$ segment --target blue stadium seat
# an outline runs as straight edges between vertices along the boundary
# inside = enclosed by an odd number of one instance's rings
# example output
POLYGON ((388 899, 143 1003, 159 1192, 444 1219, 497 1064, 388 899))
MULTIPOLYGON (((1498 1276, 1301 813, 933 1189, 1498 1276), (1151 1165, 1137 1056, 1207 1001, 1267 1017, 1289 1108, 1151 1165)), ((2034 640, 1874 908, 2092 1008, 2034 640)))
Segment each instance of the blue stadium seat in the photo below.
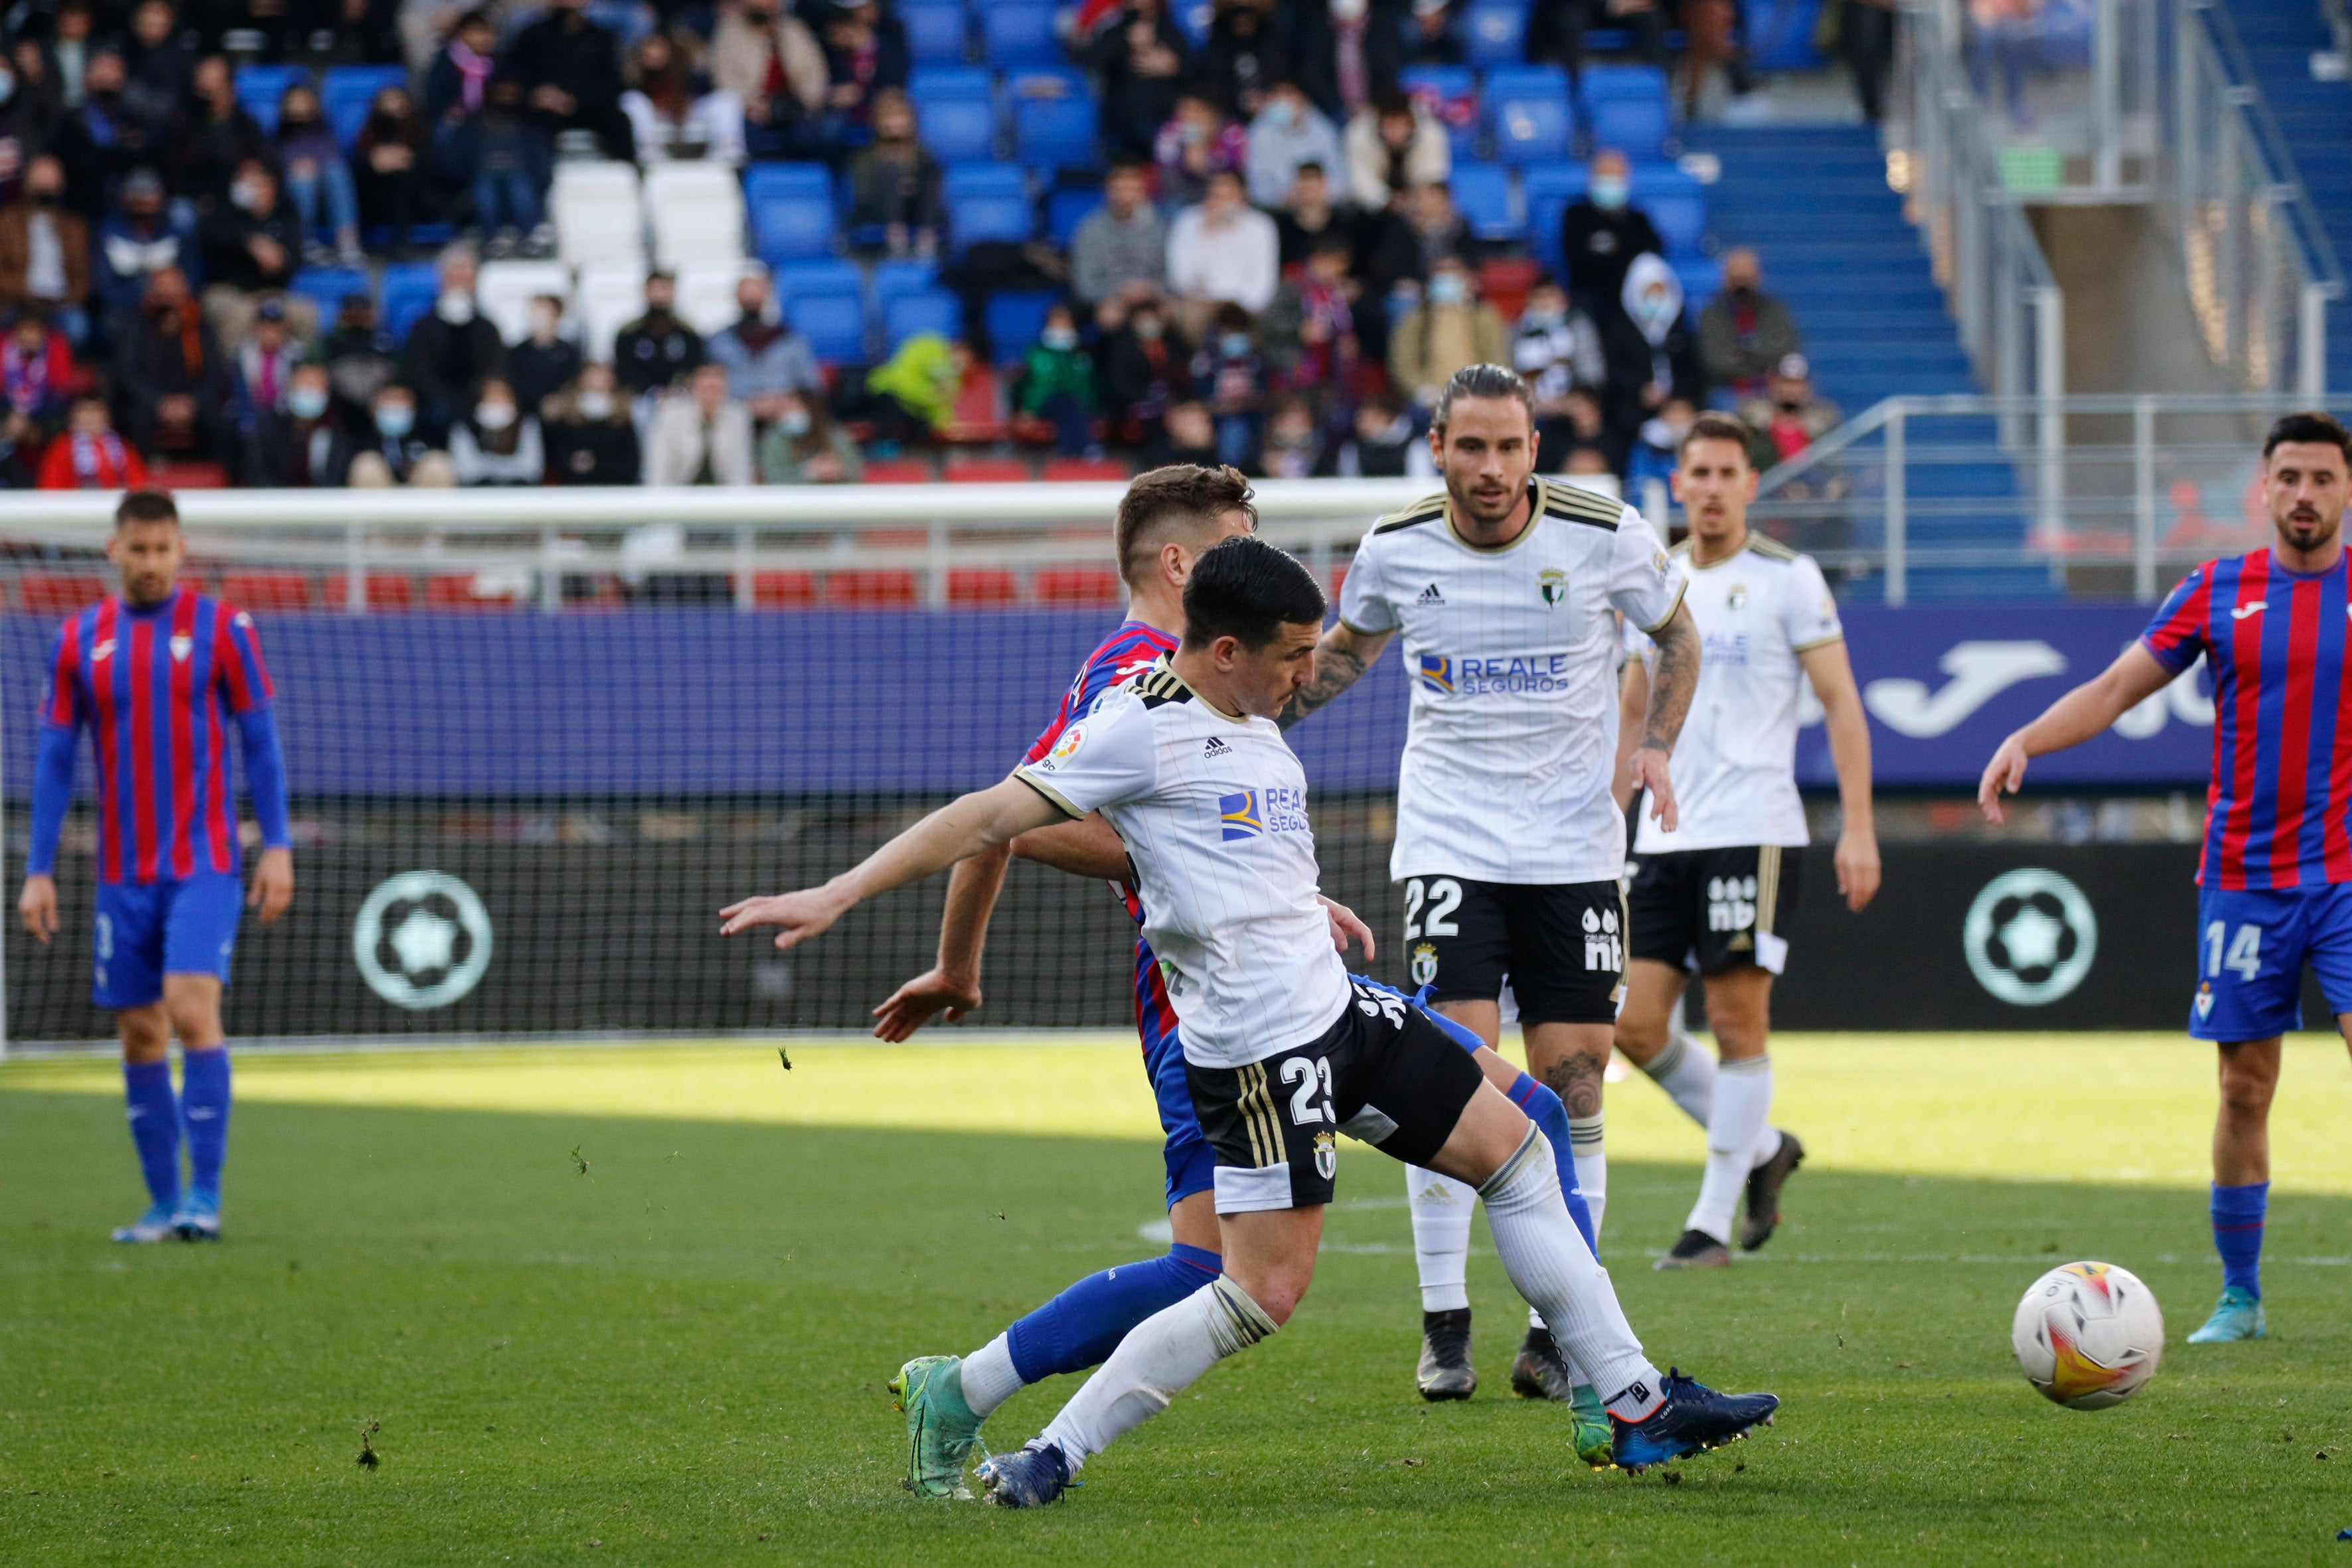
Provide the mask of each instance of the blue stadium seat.
POLYGON ((1447 130, 1453 158, 1459 162, 1477 157, 1477 94, 1472 74, 1467 68, 1430 66, 1410 68, 1400 74, 1401 86, 1438 117, 1447 130))
POLYGON ((947 203, 953 248, 959 253, 974 243, 992 241, 1024 245, 1034 237, 1034 216, 1026 195, 982 195, 951 198, 947 203))
POLYGON ((1063 297, 1055 291, 1005 290, 991 295, 984 310, 984 322, 994 363, 1001 367, 1020 364, 1027 350, 1038 341, 1049 309, 1063 297))
POLYGON ((1523 171, 1522 184, 1529 238, 1537 257, 1555 273, 1561 268, 1560 228, 1563 208, 1584 195, 1589 182, 1589 171, 1583 163, 1564 163, 1533 165, 1523 171))
POLYGON ((1457 164, 1453 167, 1449 183, 1453 199, 1478 238, 1492 241, 1519 238, 1524 227, 1513 215, 1507 169, 1496 164, 1457 164))
POLYGON ((1666 100, 1623 98, 1587 101, 1586 118, 1593 147, 1620 149, 1631 161, 1658 158, 1671 123, 1666 100))
POLYGON ((898 12, 906 30, 911 58, 916 65, 961 65, 966 60, 967 38, 966 16, 960 4, 907 4, 898 12))
POLYGON ((1067 250, 1077 229, 1091 213, 1103 205, 1102 193, 1097 189, 1078 187, 1055 189, 1046 198, 1045 216, 1047 239, 1058 248, 1067 250))
POLYGON ((1055 28, 1055 7, 1046 5, 999 3, 984 5, 982 11, 982 58, 999 68, 1061 64, 1066 57, 1055 28))
POLYGON ((1667 258, 1694 258, 1703 253, 1703 240, 1707 224, 1707 209, 1704 196, 1682 193, 1661 193, 1641 199, 1638 204, 1645 211, 1664 244, 1667 258))
POLYGON ((354 293, 373 297, 373 291, 368 272, 361 268, 320 267, 301 268, 289 282, 290 291, 316 302, 322 325, 331 322, 343 299, 354 293))
POLYGON ((1671 258, 1669 264, 1682 284, 1685 299, 1685 308, 1695 327, 1698 315, 1722 289, 1722 266, 1716 258, 1705 257, 1671 258))
POLYGON ((1664 161, 1629 162, 1628 175, 1629 193, 1636 202, 1668 195, 1705 196, 1706 187, 1701 181, 1675 163, 1664 161))
POLYGON ((1475 66, 1492 67, 1517 63, 1525 57, 1525 34, 1528 17, 1526 5, 1514 0, 1478 0, 1466 11, 1464 32, 1467 60, 1475 66))
POLYGON ((410 327, 432 309, 439 289, 436 268, 430 261, 389 264, 383 273, 379 308, 379 325, 396 343, 404 342, 410 327))
POLYGON ((367 119, 375 95, 386 87, 409 88, 407 71, 400 66, 341 66, 329 68, 323 75, 320 88, 323 113, 341 147, 348 153, 367 119))
POLYGON ((239 102, 268 134, 276 134, 280 101, 286 89, 297 80, 310 80, 310 72, 301 66, 246 64, 236 68, 235 89, 239 102))
POLYGON ((883 260, 876 265, 872 279, 874 293, 877 307, 886 309, 894 299, 934 289, 937 285, 937 265, 932 260, 883 260))
POLYGON ((959 197, 983 196, 1017 196, 1026 199, 1028 188, 1024 172, 1016 164, 982 162, 952 164, 946 169, 943 178, 943 195, 951 201, 959 197))
POLYGON ((1046 174, 1061 169, 1090 169, 1097 166, 1097 140, 1098 111, 1090 97, 1022 99, 1014 103, 1014 158, 1046 174))
POLYGON ((907 338, 929 331, 957 342, 962 334, 962 304, 958 295, 944 289, 929 289, 892 297, 881 304, 886 353, 894 352, 907 338))
POLYGON ((814 355, 826 363, 856 363, 866 359, 864 311, 857 295, 814 294, 803 296, 784 305, 783 315, 793 330, 806 339, 814 355))
POLYGON ((1206 41, 1213 18, 1213 0, 1178 0, 1172 8, 1172 17, 1190 43, 1196 48, 1206 41))
POLYGON ((919 124, 921 142, 942 163, 983 162, 995 157, 996 113, 992 100, 954 97, 944 99, 919 100, 919 124))
POLYGON ((921 66, 910 70, 908 89, 919 109, 949 98, 977 98, 992 100, 993 79, 987 68, 972 66, 921 66))
POLYGON ((744 174, 745 198, 750 205, 770 197, 816 196, 829 205, 833 200, 833 183, 830 170, 823 163, 759 163, 749 165, 744 174))
POLYGON ((778 300, 787 306, 798 299, 845 296, 863 300, 863 275, 856 264, 839 260, 803 260, 772 268, 772 281, 778 300))
POLYGON ((1564 98, 1500 98, 1490 90, 1487 101, 1489 120, 1497 156, 1505 163, 1517 166, 1563 159, 1571 152, 1572 130, 1569 105, 1564 98))
POLYGON ((1085 71, 1061 65, 1033 65, 1006 71, 1003 84, 1007 96, 1016 101, 1025 99, 1046 99, 1092 95, 1092 86, 1085 71))
POLYGON ((1400 72, 1400 85, 1408 94, 1448 101, 1473 98, 1476 92, 1474 73, 1466 67, 1437 66, 1414 66, 1400 72))
POLYGON ((754 252, 772 267, 799 260, 832 256, 836 226, 836 213, 829 196, 801 195, 762 195, 751 202, 749 209, 754 252))
POLYGON ((1565 72, 1559 66, 1515 64, 1496 67, 1487 71, 1484 89, 1486 99, 1556 99, 1565 101, 1570 97, 1570 83, 1565 72))
POLYGON ((1664 101, 1669 94, 1664 71, 1656 66, 1628 64, 1589 64, 1582 69, 1578 82, 1579 93, 1587 105, 1603 100, 1640 99, 1664 101))

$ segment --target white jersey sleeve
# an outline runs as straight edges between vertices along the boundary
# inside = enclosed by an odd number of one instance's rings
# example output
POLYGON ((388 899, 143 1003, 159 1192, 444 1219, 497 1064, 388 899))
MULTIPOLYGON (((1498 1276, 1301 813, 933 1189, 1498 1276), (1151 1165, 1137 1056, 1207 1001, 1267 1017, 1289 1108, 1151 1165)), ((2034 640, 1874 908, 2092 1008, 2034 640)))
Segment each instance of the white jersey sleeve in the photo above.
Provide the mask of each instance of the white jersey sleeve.
POLYGON ((1630 508, 1624 519, 1610 537, 1606 594, 1610 604, 1625 616, 1630 627, 1646 635, 1661 629, 1674 615, 1687 584, 1683 568, 1657 543, 1656 537, 1630 508))
POLYGON ((1096 809, 1148 795, 1158 784, 1158 745, 1146 710, 1127 689, 1114 688, 1082 721, 1069 725, 1045 756, 1015 769, 1014 774, 1074 818, 1084 818, 1096 809))
POLYGON ((1339 621, 1357 632, 1382 635, 1396 630, 1401 622, 1396 606, 1385 595, 1381 550, 1375 546, 1372 535, 1368 534, 1360 545, 1341 584, 1339 621))
POLYGON ((1810 556, 1798 555, 1786 577, 1781 607, 1781 619, 1789 647, 1798 654, 1843 639, 1843 632, 1835 602, 1818 564, 1810 556))

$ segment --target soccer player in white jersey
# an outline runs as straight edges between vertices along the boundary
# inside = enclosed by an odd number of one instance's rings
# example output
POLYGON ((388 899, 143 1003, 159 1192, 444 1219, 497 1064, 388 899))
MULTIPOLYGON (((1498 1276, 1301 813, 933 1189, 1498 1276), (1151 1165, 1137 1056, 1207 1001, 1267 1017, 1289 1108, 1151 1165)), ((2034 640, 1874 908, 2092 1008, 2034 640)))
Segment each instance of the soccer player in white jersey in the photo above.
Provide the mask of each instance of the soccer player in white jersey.
MULTIPOLYGON (((1412 691, 1391 871, 1404 885, 1407 972, 1438 1008, 1495 1046, 1501 1031, 1500 995, 1507 978, 1525 1033, 1529 1071, 1567 1103, 1577 1177, 1597 1236, 1606 1204, 1601 1080, 1612 1047, 1622 965, 1624 816, 1611 796, 1618 729, 1619 614, 1656 639, 1659 668, 1628 765, 1669 825, 1676 808, 1666 766, 1700 668, 1699 638, 1681 601, 1685 576, 1633 508, 1535 475, 1538 448, 1529 390, 1512 370, 1478 363, 1454 375, 1436 404, 1430 441, 1445 489, 1373 525, 1348 569, 1338 623, 1320 640, 1313 679, 1282 714, 1286 726, 1339 696, 1401 635, 1412 691)), ((1465 1275, 1473 1194, 1465 1184, 1418 1167, 1407 1173, 1423 1303, 1423 1346, 1415 1381, 1427 1399, 1467 1399, 1475 1389, 1465 1275)), ((1538 1322, 1515 1357, 1511 1384, 1523 1396, 1569 1400, 1592 1423, 1595 1400, 1538 1322)))
MULTIPOLYGON (((1672 485, 1688 521, 1688 540, 1674 551, 1689 573, 1685 602, 1702 637, 1701 676, 1673 756, 1679 816, 1675 826, 1646 819, 1638 825, 1628 897, 1631 933, 1625 1001, 1616 1026, 1616 1048, 1655 1079, 1707 1133, 1707 1155, 1699 1195, 1681 1237, 1654 1265, 1661 1269, 1727 1266, 1735 1209, 1745 1188, 1748 1208, 1738 1239, 1746 1251, 1762 1247, 1780 1220, 1780 1190, 1804 1155, 1798 1139, 1769 1126, 1773 1068, 1767 1049, 1771 987, 1788 952, 1782 927, 1795 902, 1809 830, 1793 773, 1801 680, 1810 680, 1822 705, 1843 812, 1832 868, 1848 908, 1859 912, 1877 892, 1881 868, 1873 820, 1869 737, 1835 603, 1815 563, 1748 529, 1745 512, 1758 488, 1743 423, 1722 415, 1701 415, 1683 437, 1672 485), (1693 968, 1699 973, 1721 1067, 1672 1026, 1693 968)), ((1630 627, 1622 711, 1631 722, 1647 709, 1651 642, 1630 627)))
POLYGON ((1302 769, 1273 720, 1308 679, 1327 605, 1311 574, 1292 557, 1248 535, 1202 552, 1184 588, 1184 638, 1165 666, 1108 693, 1045 755, 995 786, 950 803, 822 888, 743 901, 726 910, 725 931, 776 924, 785 948, 818 935, 859 901, 1052 823, 1102 812, 1129 848, 1148 939, 1169 977, 1195 1112, 1212 1146, 1224 1273, 1135 1327, 1037 1439, 982 1467, 992 1500, 1029 1507, 1058 1499, 1076 1470, 1228 1356, 1277 1331, 1310 1284, 1325 1208, 1333 1197, 1339 1131, 1476 1185, 1507 1271, 1608 1395, 1617 1463, 1634 1469, 1724 1442, 1772 1415, 1773 1395, 1722 1395, 1649 1363, 1570 1213, 1547 1141, 1437 1024, 1394 994, 1351 984, 1332 936, 1335 924, 1370 934, 1320 895, 1302 769))

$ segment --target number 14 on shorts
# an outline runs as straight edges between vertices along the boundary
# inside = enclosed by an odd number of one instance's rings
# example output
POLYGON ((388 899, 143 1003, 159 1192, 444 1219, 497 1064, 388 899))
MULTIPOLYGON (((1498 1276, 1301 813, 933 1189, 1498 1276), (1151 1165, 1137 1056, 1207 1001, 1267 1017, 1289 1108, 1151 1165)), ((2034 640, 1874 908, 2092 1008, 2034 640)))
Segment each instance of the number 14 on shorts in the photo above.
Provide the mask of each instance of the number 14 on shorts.
POLYGON ((2209 978, 2218 978, 2225 969, 2235 973, 2241 980, 2251 983, 2261 973, 2262 927, 2250 922, 2237 924, 2232 935, 2227 921, 2218 920, 2209 922, 2204 930, 2205 972, 2209 978))

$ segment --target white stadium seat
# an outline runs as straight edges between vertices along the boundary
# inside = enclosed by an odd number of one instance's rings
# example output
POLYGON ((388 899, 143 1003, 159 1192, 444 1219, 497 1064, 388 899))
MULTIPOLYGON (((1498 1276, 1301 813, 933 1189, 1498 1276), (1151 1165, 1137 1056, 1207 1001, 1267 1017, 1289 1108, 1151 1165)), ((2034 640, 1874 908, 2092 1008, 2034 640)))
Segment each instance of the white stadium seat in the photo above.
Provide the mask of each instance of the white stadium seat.
POLYGON ((707 338, 735 322, 741 313, 736 300, 736 283, 745 275, 764 272, 764 268, 754 259, 729 262, 691 264, 680 267, 677 274, 677 311, 680 319, 707 338))
POLYGON ((730 262, 744 255, 744 207, 741 188, 733 172, 720 164, 692 161, 656 164, 647 174, 644 184, 646 216, 653 235, 655 260, 662 266, 683 267, 730 262))
POLYGON ((567 313, 573 291, 570 269, 560 261, 504 259, 484 262, 479 269, 477 294, 480 312, 497 327, 503 340, 510 345, 521 342, 529 334, 530 305, 538 295, 552 295, 564 301, 567 313))
POLYGON ((576 268, 611 262, 643 262, 642 195, 635 167, 624 162, 559 162, 549 199, 550 216, 557 229, 559 254, 564 263, 576 268))
POLYGON ((644 287, 646 270, 641 261, 628 264, 609 263, 582 268, 574 299, 583 355, 601 363, 609 363, 616 331, 644 313, 644 287))

